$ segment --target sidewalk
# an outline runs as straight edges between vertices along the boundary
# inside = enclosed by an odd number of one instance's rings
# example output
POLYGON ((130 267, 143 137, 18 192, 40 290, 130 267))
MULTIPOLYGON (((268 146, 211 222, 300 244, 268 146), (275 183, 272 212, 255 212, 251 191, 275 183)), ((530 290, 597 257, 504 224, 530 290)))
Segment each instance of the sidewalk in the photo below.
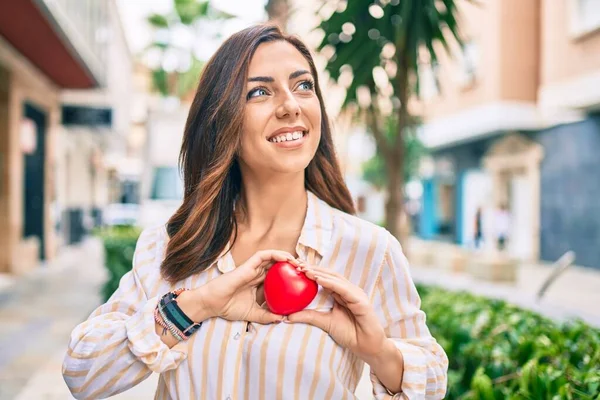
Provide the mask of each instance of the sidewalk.
POLYGON ((439 286, 451 290, 463 290, 487 297, 500 299, 537 312, 555 320, 566 320, 572 318, 580 318, 591 325, 600 327, 600 271, 582 267, 572 266, 552 284, 539 304, 536 300, 536 295, 546 278, 552 273, 553 269, 550 265, 544 264, 521 265, 518 269, 516 284, 488 282, 476 279, 464 273, 453 273, 434 267, 427 268, 412 266, 411 271, 414 281, 420 283, 439 286))
MULTIPOLYGON (((42 367, 59 352, 64 353, 71 330, 94 309, 100 300, 99 289, 104 279, 103 269, 99 267, 102 257, 102 251, 99 243, 93 240, 89 240, 78 246, 66 249, 51 263, 43 265, 25 276, 17 278, 3 278, 4 284, 0 290, 0 319, 2 326, 0 333, 0 399, 14 399, 27 384, 33 373, 42 367)), ((55 370, 56 382, 61 383, 60 362, 55 370)), ((38 399, 44 396, 31 396, 27 399, 38 399)))

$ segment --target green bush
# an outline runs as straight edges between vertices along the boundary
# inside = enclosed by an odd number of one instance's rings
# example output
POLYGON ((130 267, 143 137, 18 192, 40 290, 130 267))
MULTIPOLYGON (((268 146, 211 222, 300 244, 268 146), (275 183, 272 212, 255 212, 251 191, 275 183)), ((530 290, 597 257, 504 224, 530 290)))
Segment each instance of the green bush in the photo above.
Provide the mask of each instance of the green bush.
POLYGON ((115 292, 118 287, 121 277, 132 269, 132 265, 133 257, 137 240, 141 232, 140 228, 128 225, 119 225, 101 229, 95 233, 102 239, 104 245, 105 261, 105 266, 109 273, 109 279, 104 285, 102 289, 102 293, 105 302, 115 292))
POLYGON ((423 309, 427 315, 427 322, 432 333, 446 351, 450 362, 447 399, 481 400, 510 399, 552 400, 559 399, 600 400, 600 331, 580 321, 571 321, 560 324, 552 321, 533 312, 524 310, 501 301, 488 299, 463 292, 453 292, 434 287, 419 286, 423 309))

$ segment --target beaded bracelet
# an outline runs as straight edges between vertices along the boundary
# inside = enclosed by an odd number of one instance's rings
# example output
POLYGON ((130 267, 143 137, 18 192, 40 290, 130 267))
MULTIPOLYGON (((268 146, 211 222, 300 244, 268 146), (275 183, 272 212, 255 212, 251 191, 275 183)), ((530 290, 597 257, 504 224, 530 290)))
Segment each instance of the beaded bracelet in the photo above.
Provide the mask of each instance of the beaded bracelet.
POLYGON ((165 333, 164 328, 168 329, 172 336, 176 338, 179 342, 187 339, 188 337, 183 334, 178 328, 167 319, 164 313, 160 307, 155 308, 155 319, 163 328, 163 334, 165 333))
POLYGON ((162 296, 157 306, 157 310, 167 326, 168 326, 171 333, 176 333, 172 336, 181 337, 183 341, 188 338, 200 328, 202 324, 202 322, 197 323, 191 320, 181 309, 177 303, 176 299, 181 293, 188 289, 181 288, 171 292, 169 292, 162 296))
POLYGON ((154 313, 154 319, 156 323, 157 323, 163 328, 162 335, 165 335, 167 331, 171 332, 172 335, 179 341, 180 341, 184 340, 183 336, 179 334, 179 333, 178 329, 171 324, 167 323, 164 318, 158 307, 156 307, 154 313))

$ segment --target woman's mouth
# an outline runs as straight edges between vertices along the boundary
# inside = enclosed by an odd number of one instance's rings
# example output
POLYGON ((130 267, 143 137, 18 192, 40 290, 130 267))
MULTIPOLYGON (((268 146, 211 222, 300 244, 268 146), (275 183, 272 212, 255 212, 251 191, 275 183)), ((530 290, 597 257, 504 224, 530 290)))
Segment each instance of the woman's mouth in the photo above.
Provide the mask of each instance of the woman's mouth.
POLYGON ((279 134, 267 140, 278 148, 288 150, 293 150, 298 149, 302 147, 306 141, 308 136, 308 131, 293 131, 295 132, 290 132, 279 134))
POLYGON ((298 141, 306 136, 309 133, 306 131, 296 131, 294 132, 289 132, 280 134, 269 139, 270 142, 275 143, 291 142, 298 141))

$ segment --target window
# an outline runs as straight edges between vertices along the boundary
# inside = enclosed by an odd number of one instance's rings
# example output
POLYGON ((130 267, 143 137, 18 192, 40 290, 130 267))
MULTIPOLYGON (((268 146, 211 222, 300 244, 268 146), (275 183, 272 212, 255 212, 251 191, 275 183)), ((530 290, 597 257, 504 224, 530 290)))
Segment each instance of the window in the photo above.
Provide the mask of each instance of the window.
POLYGON ((461 86, 466 87, 472 86, 476 82, 477 78, 479 62, 479 48, 476 42, 472 41, 465 41, 463 44, 461 53, 458 58, 460 60, 461 68, 461 74, 459 80, 461 86))
POLYGON ((431 99, 439 95, 440 91, 440 87, 438 79, 439 73, 439 65, 435 63, 419 65, 420 94, 421 98, 426 101, 431 99))
POLYGON ((571 33, 575 36, 581 36, 596 30, 600 28, 600 1, 596 0, 571 0, 571 33))
POLYGON ((179 200, 183 198, 183 183, 177 167, 155 167, 153 173, 153 179, 152 190, 150 198, 154 200, 179 200))

